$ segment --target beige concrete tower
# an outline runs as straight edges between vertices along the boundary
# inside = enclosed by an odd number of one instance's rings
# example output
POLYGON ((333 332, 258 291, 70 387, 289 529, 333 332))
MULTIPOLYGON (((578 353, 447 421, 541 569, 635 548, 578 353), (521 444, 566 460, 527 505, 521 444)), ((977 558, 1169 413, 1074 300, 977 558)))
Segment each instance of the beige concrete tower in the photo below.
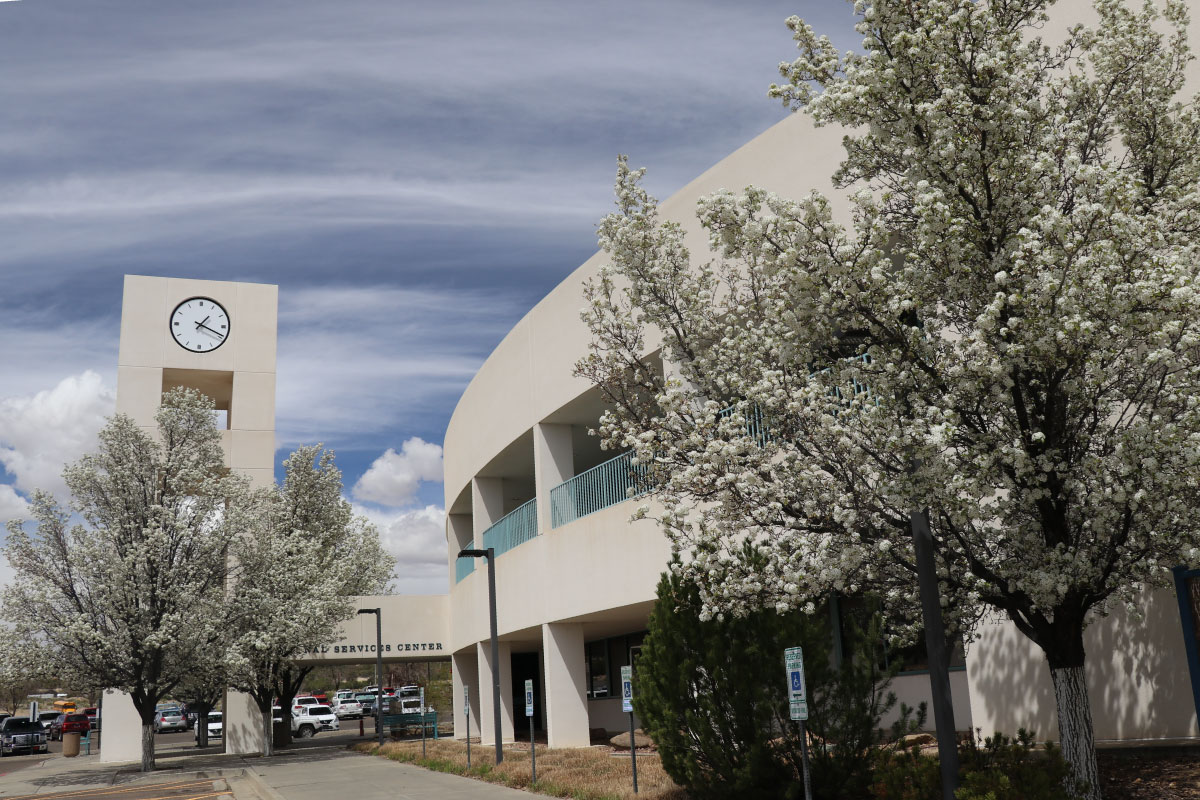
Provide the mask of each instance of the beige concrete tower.
POLYGON ((117 412, 129 415, 142 427, 151 428, 164 391, 181 385, 197 389, 212 397, 227 429, 222 433, 227 463, 264 487, 273 481, 277 306, 278 290, 274 285, 179 279, 128 275, 125 279, 118 365, 117 412), (212 333, 175 311, 190 299, 208 305, 195 305, 202 319, 204 309, 218 303, 228 320, 224 332, 217 321, 211 321, 212 333))
MULTIPOLYGON (((164 392, 179 386, 197 389, 212 398, 219 413, 226 464, 248 476, 257 487, 273 483, 274 451, 277 313, 278 289, 272 285, 126 275, 124 285, 118 366, 117 409, 147 430, 156 430, 154 417, 164 392)), ((140 759, 140 722, 127 695, 113 692, 105 693, 103 762, 140 759)), ((246 696, 230 692, 226 700, 226 752, 257 752, 261 747, 261 727, 256 709, 246 696)))

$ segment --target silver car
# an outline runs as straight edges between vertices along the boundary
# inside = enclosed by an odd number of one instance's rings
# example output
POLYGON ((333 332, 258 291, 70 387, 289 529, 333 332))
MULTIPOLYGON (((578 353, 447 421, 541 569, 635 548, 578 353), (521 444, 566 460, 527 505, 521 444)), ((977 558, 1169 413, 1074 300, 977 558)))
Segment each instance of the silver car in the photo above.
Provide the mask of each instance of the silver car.
POLYGON ((153 728, 156 733, 171 731, 184 731, 188 730, 188 725, 182 709, 176 707, 171 708, 167 708, 156 711, 153 728))

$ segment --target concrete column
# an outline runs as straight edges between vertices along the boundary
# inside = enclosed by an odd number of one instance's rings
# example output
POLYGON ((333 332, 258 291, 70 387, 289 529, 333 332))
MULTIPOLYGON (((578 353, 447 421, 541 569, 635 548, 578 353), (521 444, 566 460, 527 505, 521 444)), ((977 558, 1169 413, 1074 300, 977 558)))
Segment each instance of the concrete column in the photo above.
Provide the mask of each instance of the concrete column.
POLYGON ((105 690, 101 708, 102 724, 100 735, 101 741, 100 762, 118 762, 141 761, 141 721, 129 695, 124 692, 105 690))
POLYGON ((549 747, 590 747, 589 719, 586 695, 586 666, 582 625, 570 623, 542 624, 545 678, 544 689, 548 743, 549 747))
POLYGON ((482 535, 489 527, 504 516, 503 478, 487 478, 475 477, 472 481, 473 534, 477 547, 483 548, 482 535))
POLYGON ((574 476, 574 458, 572 436, 572 426, 564 424, 537 423, 533 427, 535 485, 538 502, 538 531, 543 534, 550 531, 552 518, 550 493, 553 488, 574 476))
POLYGON ((469 725, 472 737, 478 737, 480 732, 479 700, 479 670, 475 652, 473 647, 452 655, 452 688, 454 708, 454 738, 465 741, 467 734, 467 725, 463 703, 463 687, 468 686, 471 711, 471 717, 469 725))
MULTIPOLYGON (((481 743, 486 744, 494 744, 493 690, 490 651, 490 641, 486 640, 476 644, 479 668, 478 673, 481 743)), ((514 725, 511 666, 511 645, 501 640, 498 644, 500 692, 499 700, 501 709, 501 732, 502 742, 514 742, 514 725)))
POLYGON ((262 717, 257 704, 249 694, 229 690, 225 697, 224 726, 225 753, 230 754, 258 754, 263 752, 265 744, 262 726, 262 717))

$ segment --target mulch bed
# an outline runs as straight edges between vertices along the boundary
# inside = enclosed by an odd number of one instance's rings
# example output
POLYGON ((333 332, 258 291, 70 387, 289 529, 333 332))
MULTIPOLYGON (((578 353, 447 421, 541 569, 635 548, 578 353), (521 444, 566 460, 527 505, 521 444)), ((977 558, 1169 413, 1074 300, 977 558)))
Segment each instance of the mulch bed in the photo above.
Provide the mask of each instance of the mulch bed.
POLYGON ((1195 747, 1102 750, 1097 754, 1104 800, 1200 800, 1200 748, 1195 747))

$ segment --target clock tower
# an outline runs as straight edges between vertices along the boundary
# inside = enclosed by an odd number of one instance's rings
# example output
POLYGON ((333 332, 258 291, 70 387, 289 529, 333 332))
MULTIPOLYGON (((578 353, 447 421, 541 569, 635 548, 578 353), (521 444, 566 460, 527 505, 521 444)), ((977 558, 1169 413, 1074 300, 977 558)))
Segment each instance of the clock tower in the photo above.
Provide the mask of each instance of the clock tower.
POLYGON ((117 412, 131 416, 139 426, 152 431, 163 392, 181 386, 197 389, 211 398, 217 407, 227 465, 249 476, 256 486, 267 486, 273 482, 276 365, 277 287, 272 285, 126 275, 124 283, 117 386, 117 412))
MULTIPOLYGON (((226 464, 249 477, 254 486, 269 486, 274 482, 276 354, 278 288, 274 285, 126 275, 124 280, 117 383, 117 412, 130 416, 146 432, 157 432, 155 416, 165 392, 180 386, 196 389, 214 400, 226 464)), ((141 722, 127 694, 108 691, 103 697, 104 740, 101 761, 135 761, 141 758, 141 722)), ((225 747, 227 753, 257 753, 262 749, 261 717, 249 696, 230 691, 225 695, 225 747)))

